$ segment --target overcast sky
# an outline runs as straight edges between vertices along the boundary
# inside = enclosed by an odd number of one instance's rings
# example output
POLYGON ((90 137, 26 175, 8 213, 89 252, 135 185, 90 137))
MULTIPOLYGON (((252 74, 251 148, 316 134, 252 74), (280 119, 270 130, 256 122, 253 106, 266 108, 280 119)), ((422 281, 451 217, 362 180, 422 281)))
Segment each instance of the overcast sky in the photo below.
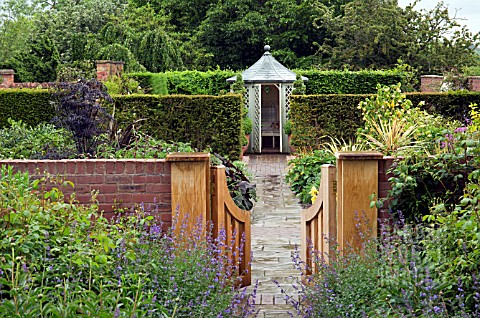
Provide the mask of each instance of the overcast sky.
MULTIPOLYGON (((448 6, 451 15, 452 17, 457 9, 456 17, 464 19, 457 22, 462 25, 466 25, 470 31, 475 33, 480 32, 480 0, 443 0, 444 4, 448 6)), ((434 8, 438 1, 430 0, 420 0, 418 4, 414 7, 418 10, 421 9, 425 9, 429 10, 434 8)), ((404 7, 414 1, 408 0, 398 0, 399 6, 404 7)))

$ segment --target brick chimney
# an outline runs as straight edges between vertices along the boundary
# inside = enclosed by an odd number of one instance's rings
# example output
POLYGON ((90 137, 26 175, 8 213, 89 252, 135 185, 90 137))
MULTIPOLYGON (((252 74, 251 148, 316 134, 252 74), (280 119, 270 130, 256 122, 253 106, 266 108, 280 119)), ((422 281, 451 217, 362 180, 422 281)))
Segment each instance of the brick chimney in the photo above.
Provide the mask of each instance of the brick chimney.
POLYGON ((13 85, 14 83, 14 75, 15 73, 13 69, 0 69, 0 87, 9 87, 13 85))
POLYGON ((123 72, 125 62, 121 61, 101 60, 97 60, 99 61, 96 61, 96 69, 97 79, 101 81, 106 81, 109 77, 114 76, 121 76, 123 72))

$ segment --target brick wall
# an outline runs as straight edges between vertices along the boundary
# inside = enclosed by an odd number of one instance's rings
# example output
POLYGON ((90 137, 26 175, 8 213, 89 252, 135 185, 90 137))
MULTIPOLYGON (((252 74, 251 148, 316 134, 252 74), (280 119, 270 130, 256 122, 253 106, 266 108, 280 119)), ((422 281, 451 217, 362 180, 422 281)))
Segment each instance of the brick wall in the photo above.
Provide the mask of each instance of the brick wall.
POLYGON ((470 91, 479 92, 480 92, 480 76, 472 76, 468 78, 468 87, 470 91))
POLYGON ((68 195, 75 191, 78 202, 86 204, 90 202, 92 191, 99 190, 97 198, 100 210, 104 210, 104 214, 108 219, 114 215, 114 207, 130 208, 135 205, 144 204, 146 210, 151 210, 153 215, 167 226, 171 226, 171 164, 165 160, 146 159, 142 160, 115 160, 77 159, 75 160, 0 160, 0 165, 11 165, 18 171, 27 171, 33 176, 39 176, 47 172, 52 175, 58 175, 74 183, 74 188, 68 187, 59 187, 68 195))
MULTIPOLYGON (((388 192, 391 188, 390 182, 388 180, 392 175, 387 173, 394 161, 394 157, 386 156, 384 158, 378 161, 378 188, 379 186, 378 194, 379 199, 387 198, 388 192)), ((379 224, 386 224, 391 223, 392 217, 389 211, 388 201, 385 201, 383 207, 378 210, 378 220, 379 224)))
MULTIPOLYGON (((14 82, 14 76, 15 72, 11 69, 0 69, 0 89, 5 88, 48 88, 55 87, 56 83, 52 82, 40 83, 35 82, 17 83, 14 82)), ((112 76, 119 76, 123 73, 124 67, 124 62, 120 61, 100 60, 96 62, 96 71, 97 79, 101 81, 105 81, 112 76)))
POLYGON ((443 76, 431 75, 425 75, 421 76, 421 84, 420 91, 423 92, 440 92, 441 88, 444 78, 443 76))

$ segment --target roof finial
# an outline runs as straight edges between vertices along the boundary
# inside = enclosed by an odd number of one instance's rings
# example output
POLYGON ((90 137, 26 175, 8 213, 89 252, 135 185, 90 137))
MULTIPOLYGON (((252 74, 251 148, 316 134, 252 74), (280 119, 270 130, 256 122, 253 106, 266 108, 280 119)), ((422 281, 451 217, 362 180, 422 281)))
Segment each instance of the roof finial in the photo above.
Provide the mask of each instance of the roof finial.
POLYGON ((269 45, 265 45, 264 48, 264 50, 267 52, 271 50, 269 49, 271 49, 269 45))

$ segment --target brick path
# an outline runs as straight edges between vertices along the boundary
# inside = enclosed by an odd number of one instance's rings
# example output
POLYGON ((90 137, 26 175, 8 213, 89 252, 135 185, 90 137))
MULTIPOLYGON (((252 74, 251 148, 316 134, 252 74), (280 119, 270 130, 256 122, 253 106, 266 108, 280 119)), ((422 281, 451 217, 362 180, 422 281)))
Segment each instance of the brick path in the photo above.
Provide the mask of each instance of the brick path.
POLYGON ((287 166, 287 155, 268 154, 266 155, 249 155, 247 169, 254 175, 253 181, 256 185, 258 199, 252 211, 252 249, 253 253, 252 272, 252 283, 258 280, 256 303, 259 310, 258 317, 292 317, 288 312, 294 314, 293 308, 285 303, 284 296, 273 281, 278 281, 283 288, 288 291, 288 295, 293 295, 292 283, 294 283, 294 277, 299 277, 299 272, 294 269, 291 256, 295 249, 295 245, 300 246, 300 215, 301 207, 284 179, 287 166))

